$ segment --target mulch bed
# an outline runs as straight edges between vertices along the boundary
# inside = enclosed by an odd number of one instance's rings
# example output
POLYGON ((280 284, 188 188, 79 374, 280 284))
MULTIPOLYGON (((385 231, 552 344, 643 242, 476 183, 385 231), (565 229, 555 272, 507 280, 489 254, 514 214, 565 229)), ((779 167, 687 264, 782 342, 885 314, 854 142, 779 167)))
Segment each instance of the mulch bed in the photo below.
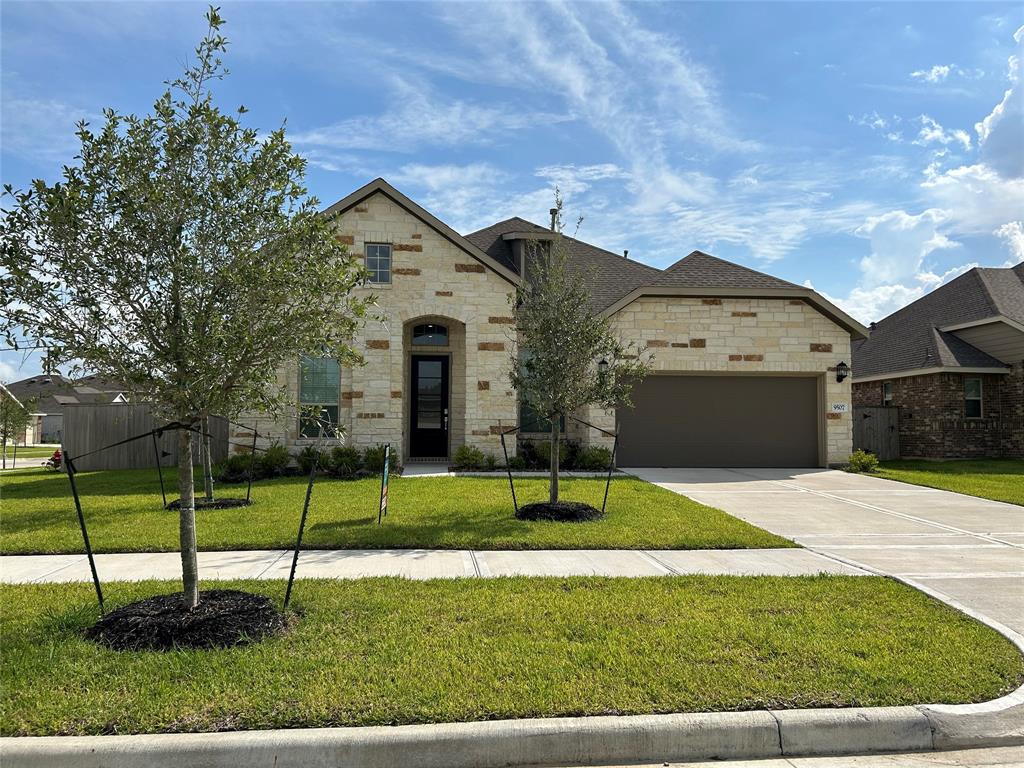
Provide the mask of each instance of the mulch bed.
MULTIPOLYGON (((248 500, 240 498, 222 498, 211 501, 204 498, 196 498, 194 502, 196 510, 225 509, 235 508, 248 506, 253 503, 248 500)), ((167 509, 172 510, 176 510, 180 509, 180 498, 169 503, 167 509)))
POLYGON ((521 520, 542 521, 573 522, 584 522, 604 518, 603 512, 587 504, 580 502, 560 501, 553 504, 546 502, 529 504, 519 508, 516 517, 521 520))
POLYGON ((209 649, 244 645, 284 631, 288 621, 268 597, 235 590, 211 590, 201 592, 199 605, 193 609, 186 608, 183 593, 161 595, 132 603, 107 614, 85 632, 87 638, 115 650, 137 651, 144 650, 166 651, 181 648, 209 649))

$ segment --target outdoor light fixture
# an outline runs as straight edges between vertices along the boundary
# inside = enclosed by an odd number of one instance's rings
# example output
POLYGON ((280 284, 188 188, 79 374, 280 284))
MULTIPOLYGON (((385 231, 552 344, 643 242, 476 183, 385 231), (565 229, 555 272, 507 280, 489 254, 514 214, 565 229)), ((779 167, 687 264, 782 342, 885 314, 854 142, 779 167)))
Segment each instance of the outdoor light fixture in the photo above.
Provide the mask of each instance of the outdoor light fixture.
POLYGON ((844 362, 839 362, 836 368, 836 381, 841 382, 849 376, 850 369, 848 365, 844 362))
POLYGON ((602 359, 598 364, 597 368, 599 373, 603 375, 607 373, 609 368, 609 364, 606 359, 602 359))

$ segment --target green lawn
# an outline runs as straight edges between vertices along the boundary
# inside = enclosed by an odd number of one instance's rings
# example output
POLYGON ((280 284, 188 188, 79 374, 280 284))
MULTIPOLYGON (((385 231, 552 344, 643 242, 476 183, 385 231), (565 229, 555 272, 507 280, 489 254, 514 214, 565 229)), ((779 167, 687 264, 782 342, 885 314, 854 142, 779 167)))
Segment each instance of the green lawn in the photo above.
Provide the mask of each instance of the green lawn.
MULTIPOLYGON (((1024 683, 1024 662, 1011 643, 994 631, 904 585, 878 577, 829 577, 527 578, 419 581, 388 579, 298 582, 294 598, 302 614, 290 633, 253 646, 217 651, 113 652, 82 639, 79 632, 96 618, 90 584, 1 586, 0 644, 4 649, 0 733, 7 735, 80 734, 223 730, 466 721, 508 718, 784 708, 978 702, 996 697, 1024 683)), ((177 587, 169 583, 110 584, 109 599, 122 603, 177 587)), ((232 583, 281 599, 283 582, 232 583)))
MULTIPOLYGON (((641 548, 676 549, 789 547, 792 543, 707 506, 633 478, 613 479, 605 520, 585 523, 523 522, 514 518, 507 480, 486 478, 392 478, 389 493, 389 514, 382 526, 376 525, 380 480, 316 480, 304 542, 307 548, 443 548, 514 549, 641 548)), ((178 549, 178 515, 163 510, 155 469, 80 473, 77 477, 92 544, 97 552, 136 551, 173 551, 178 549)), ((29 470, 0 477, 0 553, 81 552, 82 543, 66 474, 29 470)), ((283 478, 257 483, 253 490, 254 505, 247 508, 198 512, 198 540, 201 551, 293 547, 307 479, 283 478)), ((586 501, 600 508, 605 485, 602 479, 564 479, 563 498, 586 501)), ((515 481, 519 503, 546 499, 547 483, 542 478, 515 481)), ((244 496, 245 485, 219 487, 222 496, 244 496)), ((167 472, 168 489, 174 486, 174 476, 167 472)))
MULTIPOLYGON (((48 458, 54 453, 55 447, 23 446, 19 445, 17 449, 17 456, 19 460, 22 458, 48 458)), ((6 455, 9 459, 14 458, 15 452, 13 445, 8 445, 6 448, 6 455)))
POLYGON ((932 487, 1004 502, 1024 505, 1024 459, 979 459, 938 461, 906 460, 883 462, 879 471, 879 476, 908 483, 932 487))

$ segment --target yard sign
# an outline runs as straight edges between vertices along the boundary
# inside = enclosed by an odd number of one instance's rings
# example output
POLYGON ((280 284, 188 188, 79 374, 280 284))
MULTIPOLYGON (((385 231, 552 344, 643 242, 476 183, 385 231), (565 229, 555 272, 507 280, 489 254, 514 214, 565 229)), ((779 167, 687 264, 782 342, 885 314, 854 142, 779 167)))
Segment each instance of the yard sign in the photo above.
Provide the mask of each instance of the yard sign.
POLYGON ((388 491, 389 468, 390 452, 390 444, 384 446, 384 458, 382 472, 381 484, 380 503, 378 517, 378 524, 381 524, 383 516, 387 515, 388 491))

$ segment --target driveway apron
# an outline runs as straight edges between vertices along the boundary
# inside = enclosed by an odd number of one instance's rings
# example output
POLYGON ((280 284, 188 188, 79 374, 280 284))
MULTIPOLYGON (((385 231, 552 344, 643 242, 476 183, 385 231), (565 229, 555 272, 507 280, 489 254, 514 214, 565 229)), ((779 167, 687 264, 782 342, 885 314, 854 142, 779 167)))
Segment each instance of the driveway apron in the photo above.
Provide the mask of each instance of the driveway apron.
POLYGON ((839 561, 900 578, 940 594, 1018 632, 1024 633, 1024 507, 872 477, 819 469, 703 469, 647 468, 625 470, 643 479, 733 515, 839 561))

